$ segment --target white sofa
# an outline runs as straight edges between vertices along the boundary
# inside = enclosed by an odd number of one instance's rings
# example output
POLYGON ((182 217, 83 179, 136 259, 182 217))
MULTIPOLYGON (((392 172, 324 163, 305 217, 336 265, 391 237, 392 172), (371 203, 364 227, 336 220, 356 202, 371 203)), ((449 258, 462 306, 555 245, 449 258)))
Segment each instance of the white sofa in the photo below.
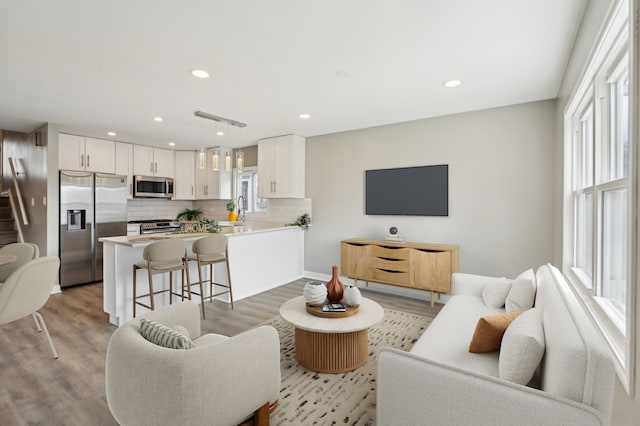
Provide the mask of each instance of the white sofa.
POLYGON ((237 425, 266 404, 277 401, 280 390, 280 348, 278 332, 272 327, 260 326, 231 337, 215 334, 201 334, 200 311, 198 304, 187 302, 179 302, 149 313, 128 322, 114 332, 107 349, 105 374, 107 402, 114 417, 121 425, 237 425), (195 349, 181 350, 162 347, 148 341, 141 335, 139 326, 141 318, 153 320, 170 327, 180 326, 185 328, 195 345, 195 349))
POLYGON ((488 308, 483 301, 482 292, 486 284, 496 279, 492 277, 457 273, 452 276, 452 296, 409 353, 382 347, 378 355, 377 404, 377 425, 575 425, 606 425, 610 424, 614 382, 614 368, 608 351, 601 336, 581 307, 572 290, 557 269, 550 265, 542 265, 536 273, 537 289, 534 308, 540 312, 544 331, 545 352, 537 373, 539 389, 512 383, 500 378, 498 366, 499 352, 477 354, 467 352, 479 317, 503 313, 505 308, 488 308))

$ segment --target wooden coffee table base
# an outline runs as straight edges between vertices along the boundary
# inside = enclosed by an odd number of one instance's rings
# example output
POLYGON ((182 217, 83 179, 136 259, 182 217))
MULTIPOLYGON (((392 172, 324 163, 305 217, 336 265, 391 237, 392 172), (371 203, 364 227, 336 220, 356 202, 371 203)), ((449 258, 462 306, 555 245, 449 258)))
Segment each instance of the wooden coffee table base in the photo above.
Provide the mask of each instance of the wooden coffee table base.
POLYGON ((340 373, 355 370, 366 362, 368 351, 368 329, 345 333, 326 333, 309 331, 295 328, 295 344, 296 358, 301 365, 310 370, 322 373, 340 373))

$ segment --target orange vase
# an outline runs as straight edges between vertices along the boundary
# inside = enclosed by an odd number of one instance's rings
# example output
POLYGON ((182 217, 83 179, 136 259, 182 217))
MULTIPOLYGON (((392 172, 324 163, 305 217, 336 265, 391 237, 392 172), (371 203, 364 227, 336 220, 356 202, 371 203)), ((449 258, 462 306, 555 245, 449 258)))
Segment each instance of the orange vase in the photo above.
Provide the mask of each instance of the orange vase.
POLYGON ((344 286, 341 282, 338 277, 338 266, 332 266, 332 277, 330 281, 326 284, 327 290, 327 294, 328 300, 332 303, 339 303, 342 299, 344 290, 344 286))
POLYGON ((237 220, 238 215, 235 211, 231 210, 230 212, 229 210, 228 221, 233 222, 237 220))

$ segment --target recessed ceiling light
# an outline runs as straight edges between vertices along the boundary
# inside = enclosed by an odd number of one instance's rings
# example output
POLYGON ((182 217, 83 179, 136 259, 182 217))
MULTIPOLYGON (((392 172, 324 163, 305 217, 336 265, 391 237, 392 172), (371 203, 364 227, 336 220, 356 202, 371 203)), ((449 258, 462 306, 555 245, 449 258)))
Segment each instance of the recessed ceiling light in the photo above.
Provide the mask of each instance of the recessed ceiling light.
POLYGON ((219 131, 218 130, 217 135, 220 136, 224 135, 224 132, 223 131, 219 131))
POLYGON ((298 115, 299 118, 305 120, 310 118, 311 117, 310 114, 306 113, 302 113, 298 115))
POLYGON ((174 142, 168 142, 168 145, 170 146, 174 146, 177 144, 174 142))
POLYGON ((109 136, 116 136, 116 133, 112 131, 111 131, 107 133, 109 136))
POLYGON ((463 81, 455 79, 457 80, 450 80, 443 83, 443 86, 450 88, 456 87, 462 84, 462 82, 463 81))
POLYGON ((156 116, 155 118, 154 116, 154 121, 158 122, 162 122, 163 120, 163 118, 158 116, 156 116))
POLYGON ((193 69, 189 72, 195 77, 203 79, 209 78, 209 74, 207 71, 199 69, 193 69))

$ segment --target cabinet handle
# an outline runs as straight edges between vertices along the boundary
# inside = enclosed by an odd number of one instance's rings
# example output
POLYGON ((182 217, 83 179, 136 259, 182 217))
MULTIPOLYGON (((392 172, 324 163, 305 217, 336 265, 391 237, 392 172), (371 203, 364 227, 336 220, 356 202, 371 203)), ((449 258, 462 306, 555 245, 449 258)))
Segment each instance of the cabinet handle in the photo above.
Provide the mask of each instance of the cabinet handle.
POLYGON ((274 181, 274 191, 272 192, 277 193, 277 181, 274 181))
POLYGON ((153 173, 153 164, 154 166, 153 160, 150 164, 150 172, 153 173))
POLYGON ((81 167, 84 167, 84 155, 82 154, 80 155, 81 159, 81 167))
POLYGON ((129 184, 129 195, 132 195, 132 191, 133 185, 131 184, 129 184))
POLYGON ((155 171, 153 172, 157 173, 157 162, 155 162, 155 171))
POLYGON ((90 155, 87 155, 87 167, 90 167, 90 155))
POLYGON ((194 187, 192 184, 191 189, 191 194, 193 197, 194 193, 194 187))

